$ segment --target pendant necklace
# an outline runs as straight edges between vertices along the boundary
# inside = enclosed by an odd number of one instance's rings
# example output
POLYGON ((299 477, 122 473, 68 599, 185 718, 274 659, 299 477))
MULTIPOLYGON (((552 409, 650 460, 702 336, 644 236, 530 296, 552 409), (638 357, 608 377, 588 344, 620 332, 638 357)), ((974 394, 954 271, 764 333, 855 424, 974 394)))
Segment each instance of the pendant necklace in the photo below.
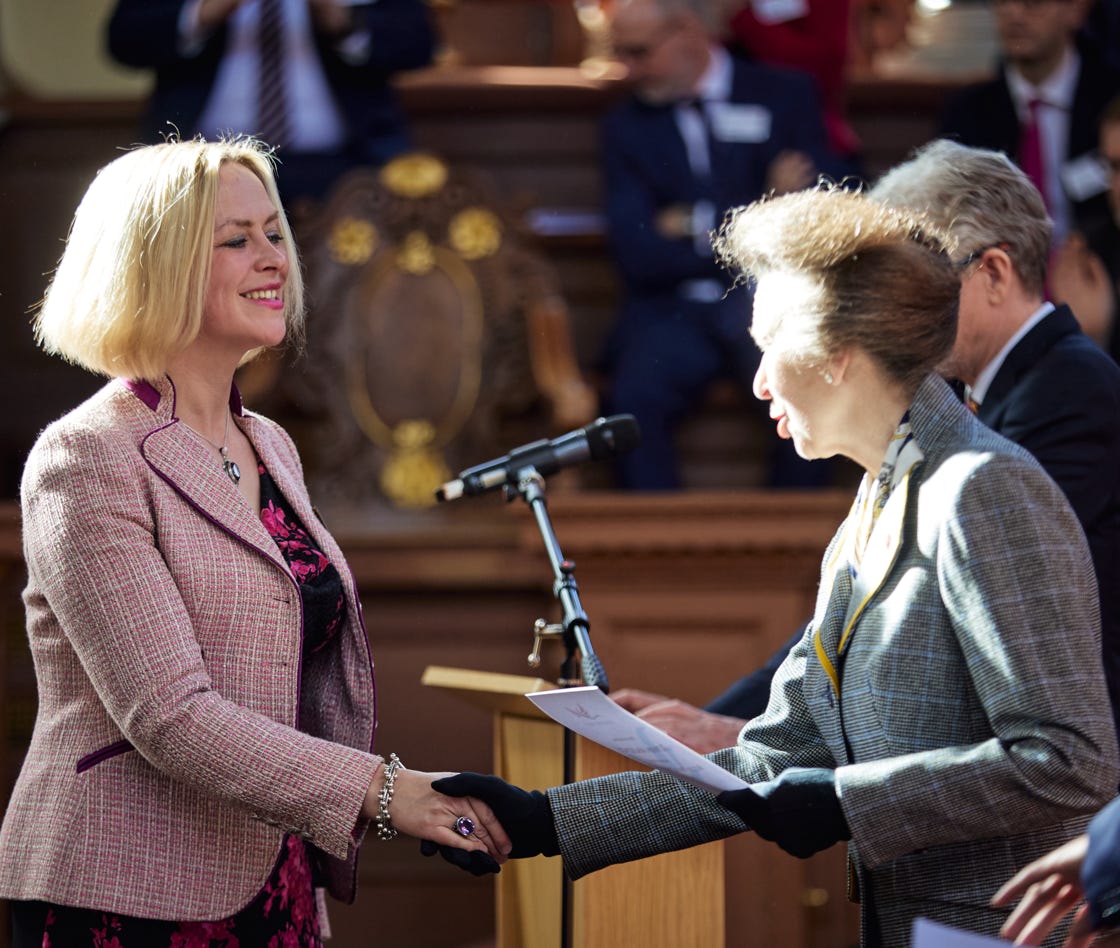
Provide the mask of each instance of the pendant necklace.
POLYGON ((225 428, 223 436, 223 443, 219 445, 211 441, 196 430, 184 420, 180 419, 187 429, 219 452, 222 463, 222 467, 226 475, 235 486, 239 484, 241 477, 240 469, 237 463, 229 457, 227 448, 230 417, 230 413, 227 411, 225 422, 225 428))

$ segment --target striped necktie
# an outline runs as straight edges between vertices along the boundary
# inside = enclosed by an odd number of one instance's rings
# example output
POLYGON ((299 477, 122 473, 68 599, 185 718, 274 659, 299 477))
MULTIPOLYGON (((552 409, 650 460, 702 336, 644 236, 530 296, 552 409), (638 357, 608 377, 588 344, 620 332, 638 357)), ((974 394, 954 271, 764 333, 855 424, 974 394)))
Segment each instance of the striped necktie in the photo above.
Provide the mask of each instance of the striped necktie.
POLYGON ((258 0, 258 41, 259 63, 258 86, 258 123, 257 136, 270 145, 281 148, 289 138, 287 93, 285 83, 284 52, 285 29, 283 5, 284 0, 258 0))

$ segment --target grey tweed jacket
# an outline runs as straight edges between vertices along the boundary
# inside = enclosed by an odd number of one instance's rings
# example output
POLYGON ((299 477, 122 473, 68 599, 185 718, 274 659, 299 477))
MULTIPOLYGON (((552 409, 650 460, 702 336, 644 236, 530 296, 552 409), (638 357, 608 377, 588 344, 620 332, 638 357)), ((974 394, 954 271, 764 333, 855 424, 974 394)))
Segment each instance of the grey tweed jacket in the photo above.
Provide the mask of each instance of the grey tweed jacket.
MULTIPOLYGON (((1004 915, 987 907, 990 896, 1016 869, 1082 830, 1089 815, 1113 797, 1117 783, 1117 748, 1101 664, 1096 583, 1084 536, 1062 493, 1028 453, 975 420, 939 377, 924 380, 911 406, 910 421, 924 459, 894 491, 876 524, 855 581, 843 553, 851 514, 826 552, 813 622, 776 675, 767 712, 746 725, 735 747, 713 753, 713 760, 751 782, 767 779, 790 767, 834 767, 841 805, 852 833, 851 862, 863 894, 863 945, 908 946, 912 921, 920 916, 995 935, 1004 915)), ((732 835, 749 828, 708 793, 658 773, 616 775, 549 790, 567 873, 576 878, 607 865, 732 835)))

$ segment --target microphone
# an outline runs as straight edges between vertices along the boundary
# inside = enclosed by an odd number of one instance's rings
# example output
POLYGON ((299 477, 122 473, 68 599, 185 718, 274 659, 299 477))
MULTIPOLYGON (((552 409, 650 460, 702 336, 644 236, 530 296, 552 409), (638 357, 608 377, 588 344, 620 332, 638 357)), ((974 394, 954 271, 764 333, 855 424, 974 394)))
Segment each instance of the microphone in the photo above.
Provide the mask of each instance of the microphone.
POLYGON ((563 468, 590 460, 602 460, 633 449, 638 443, 641 434, 636 420, 632 415, 624 414, 599 419, 587 426, 550 440, 540 440, 518 447, 505 456, 464 470, 457 478, 444 484, 436 490, 436 499, 442 502, 454 500, 464 496, 475 496, 518 481, 520 472, 531 466, 544 477, 563 468))

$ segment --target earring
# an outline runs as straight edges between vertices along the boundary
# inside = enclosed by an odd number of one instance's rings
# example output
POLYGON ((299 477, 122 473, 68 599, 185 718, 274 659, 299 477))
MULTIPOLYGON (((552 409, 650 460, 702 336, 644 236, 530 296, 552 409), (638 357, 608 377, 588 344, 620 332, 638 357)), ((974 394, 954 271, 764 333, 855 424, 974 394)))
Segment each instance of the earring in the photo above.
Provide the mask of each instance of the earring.
POLYGON ((832 385, 834 380, 831 372, 826 370, 824 374, 824 380, 828 385, 832 385))

